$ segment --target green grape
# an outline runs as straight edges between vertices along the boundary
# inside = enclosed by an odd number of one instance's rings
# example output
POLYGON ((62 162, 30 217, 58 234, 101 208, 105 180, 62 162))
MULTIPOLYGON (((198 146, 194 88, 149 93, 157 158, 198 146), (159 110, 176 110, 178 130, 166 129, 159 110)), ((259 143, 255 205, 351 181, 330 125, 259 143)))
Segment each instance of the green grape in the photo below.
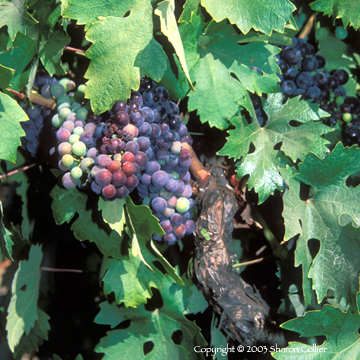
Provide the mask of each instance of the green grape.
POLYGON ((77 179, 81 178, 82 174, 83 174, 82 170, 78 167, 74 167, 73 169, 72 167, 70 174, 71 172, 71 176, 75 179, 77 179))
POLYGON ((81 104, 75 101, 71 104, 71 106, 70 107, 72 111, 72 112, 76 112, 77 110, 81 108, 81 104))
POLYGON ((343 121, 347 123, 350 122, 352 119, 352 115, 349 113, 344 113, 342 119, 345 120, 343 121))
POLYGON ((52 119, 52 125, 55 127, 60 127, 62 123, 62 121, 60 119, 58 114, 55 114, 52 119))
POLYGON ((174 171, 171 173, 174 180, 178 180, 179 178, 179 174, 175 171, 174 171))
POLYGON ((82 85, 79 85, 77 90, 82 93, 85 94, 87 86, 84 84, 80 84, 82 85))
POLYGON ((347 38, 348 34, 347 30, 340 26, 336 27, 335 31, 335 35, 338 39, 343 40, 347 38))
POLYGON ((60 84, 58 83, 56 83, 52 85, 50 89, 51 95, 55 97, 55 98, 59 98, 63 96, 64 96, 65 92, 65 88, 60 84))
POLYGON ((84 128, 83 128, 79 126, 77 127, 75 127, 74 131, 73 129, 73 134, 79 135, 79 136, 84 132, 84 128))
POLYGON ((85 108, 83 107, 81 108, 76 111, 76 115, 79 120, 86 120, 88 112, 89 111, 85 108))
POLYGON ((58 106, 62 104, 63 103, 69 103, 70 105, 71 101, 71 100, 69 96, 65 95, 63 96, 58 99, 57 100, 57 104, 58 106))
POLYGON ((75 89, 76 85, 76 84, 73 80, 69 80, 66 84, 66 87, 67 91, 70 91, 75 89))
POLYGON ((61 109, 66 108, 70 108, 70 103, 66 102, 65 102, 61 104, 57 107, 57 108, 58 113, 61 109))
POLYGON ((78 141, 72 144, 72 150, 75 155, 82 156, 86 150, 86 146, 82 141, 78 141))
POLYGON ((67 82, 71 80, 67 78, 64 78, 60 80, 59 83, 60 84, 64 87, 65 91, 67 90, 66 87, 67 82))
POLYGON ((69 167, 73 164, 74 160, 73 156, 69 154, 65 154, 64 156, 63 154, 61 161, 63 165, 69 167))
POLYGON ((335 101, 337 105, 342 105, 344 102, 344 98, 340 96, 338 96, 335 101))
POLYGON ((177 201, 175 209, 180 213, 184 213, 188 211, 190 207, 190 203, 188 199, 183 197, 180 197, 177 201))
POLYGON ((71 110, 69 108, 66 107, 62 108, 59 112, 59 116, 63 121, 66 117, 66 116, 70 114, 71 112, 71 110))
POLYGON ((114 153, 113 160, 116 160, 121 161, 122 157, 123 156, 119 153, 116 153, 115 155, 114 153))
POLYGON ((89 172, 89 167, 91 167, 95 162, 95 160, 91 158, 87 157, 85 157, 85 158, 81 160, 80 165, 81 170, 84 172, 89 172))
POLYGON ((69 143, 73 145, 75 143, 79 141, 80 137, 80 136, 76 134, 72 134, 72 136, 71 134, 68 140, 69 143))

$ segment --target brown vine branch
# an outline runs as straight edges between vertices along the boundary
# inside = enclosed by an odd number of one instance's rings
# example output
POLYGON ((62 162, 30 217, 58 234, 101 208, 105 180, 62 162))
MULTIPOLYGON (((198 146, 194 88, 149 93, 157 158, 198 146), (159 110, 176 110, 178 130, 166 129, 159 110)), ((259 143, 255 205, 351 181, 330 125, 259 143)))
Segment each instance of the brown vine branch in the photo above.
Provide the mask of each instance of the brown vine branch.
POLYGON ((62 272, 79 273, 86 273, 87 271, 75 269, 62 269, 54 268, 44 267, 40 267, 41 272, 42 271, 57 272, 62 272))
MULTIPOLYGON (((56 102, 54 99, 50 99, 46 98, 34 91, 33 90, 30 94, 30 101, 33 103, 41 105, 46 107, 52 110, 54 110, 56 106, 56 102)), ((22 100, 26 98, 26 95, 24 94, 9 88, 7 88, 7 90, 18 97, 22 100)))
POLYGON ((75 48, 67 46, 65 46, 65 50, 77 53, 77 54, 85 56, 83 55, 85 55, 85 51, 84 51, 80 49, 75 48))
POLYGON ((25 166, 19 169, 15 170, 3 175, 0 175, 0 179, 1 179, 12 176, 13 175, 22 171, 25 171, 37 165, 35 164, 30 164, 32 165, 25 166))
POLYGON ((191 160, 190 171, 191 173, 199 184, 199 185, 204 186, 208 184, 211 178, 211 175, 209 171, 205 168, 197 157, 192 147, 187 143, 182 143, 182 147, 188 149, 190 152, 191 156, 191 160))
POLYGON ((305 26, 301 32, 299 36, 299 38, 303 39, 307 38, 306 37, 310 32, 314 24, 316 16, 315 13, 309 18, 309 19, 305 26))

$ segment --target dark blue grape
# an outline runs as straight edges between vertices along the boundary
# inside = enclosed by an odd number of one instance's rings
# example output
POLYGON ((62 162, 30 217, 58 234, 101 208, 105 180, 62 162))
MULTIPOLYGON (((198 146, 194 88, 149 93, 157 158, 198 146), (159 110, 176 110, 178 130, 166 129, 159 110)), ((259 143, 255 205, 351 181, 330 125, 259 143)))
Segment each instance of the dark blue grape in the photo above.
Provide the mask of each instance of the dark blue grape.
POLYGON ((94 133, 95 138, 98 139, 103 137, 103 132, 106 127, 106 124, 102 122, 101 121, 98 125, 97 123, 94 133))
POLYGON ((315 55, 315 57, 318 62, 318 67, 319 69, 324 68, 324 67, 326 63, 326 61, 324 57, 320 55, 315 55))
POLYGON ((147 123, 151 123, 153 122, 155 117, 154 112, 151 108, 147 107, 143 107, 142 109, 141 107, 141 112, 143 113, 144 117, 144 121, 149 122, 147 123))
POLYGON ((339 85, 343 85, 346 84, 349 79, 349 75, 348 72, 342 69, 339 69, 335 71, 334 76, 338 79, 339 83, 339 85))
POLYGON ((117 125, 124 126, 128 125, 130 123, 130 119, 129 114, 125 111, 119 111, 115 113, 112 118, 113 120, 117 125))
POLYGON ((305 71, 310 72, 315 71, 318 67, 318 62, 316 58, 317 57, 310 56, 303 59, 302 64, 302 69, 305 71))
POLYGON ((283 82, 281 86, 281 89, 284 95, 289 96, 291 96, 297 88, 294 82, 290 80, 287 80, 283 82))
POLYGON ((337 88, 339 84, 339 82, 338 78, 334 76, 330 76, 328 79, 327 86, 330 90, 333 90, 337 88))
POLYGON ((306 90, 306 96, 308 99, 312 99, 316 100, 321 94, 321 90, 317 86, 313 86, 306 90))
POLYGON ((295 65, 301 58, 301 53, 297 48, 293 47, 288 47, 283 50, 282 49, 281 55, 282 59, 288 64, 291 65, 295 65))
MULTIPOLYGON (((284 75, 284 79, 289 80, 294 80, 299 73, 298 69, 294 68, 289 68, 291 69, 288 69, 284 75)), ((260 104, 259 106, 261 105, 261 101, 260 100, 260 104)))
POLYGON ((299 74, 296 79, 296 84, 299 88, 307 90, 305 89, 307 89, 313 85, 313 80, 311 74, 307 72, 303 72, 299 74))
POLYGON ((160 164, 156 161, 149 161, 146 166, 145 169, 146 173, 150 174, 151 175, 160 170, 161 168, 160 164))
POLYGON ((144 123, 144 116, 142 112, 140 110, 136 109, 137 110, 132 110, 129 112, 130 122, 132 124, 138 127, 142 124, 144 123))
POLYGON ((153 185, 157 187, 162 186, 160 187, 165 186, 169 179, 168 175, 165 171, 159 170, 152 174, 152 181, 153 185))
POLYGON ((346 97, 346 90, 341 86, 339 86, 333 91, 335 98, 340 96, 342 97, 346 97))
POLYGON ((175 115, 179 114, 179 109, 176 103, 171 101, 164 103, 165 114, 168 115, 175 115))
POLYGON ((150 145, 150 139, 144 136, 139 136, 136 141, 139 145, 139 150, 144 152, 149 149, 150 145))
POLYGON ((313 76, 314 85, 317 86, 322 87, 326 85, 327 83, 327 76, 323 73, 318 73, 313 76))

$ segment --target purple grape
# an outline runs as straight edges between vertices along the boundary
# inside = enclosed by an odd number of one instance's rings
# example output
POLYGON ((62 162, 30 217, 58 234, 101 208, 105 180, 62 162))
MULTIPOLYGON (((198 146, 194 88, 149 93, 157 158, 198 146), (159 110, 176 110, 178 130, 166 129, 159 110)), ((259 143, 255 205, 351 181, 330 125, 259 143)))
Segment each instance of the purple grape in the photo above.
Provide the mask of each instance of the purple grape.
POLYGON ((184 236, 186 232, 186 228, 184 224, 180 224, 179 226, 174 227, 174 234, 179 237, 183 237, 184 236))
POLYGON ((170 221, 171 220, 164 220, 160 222, 160 224, 165 232, 167 234, 172 232, 173 231, 173 227, 170 221))
POLYGON ((149 133, 149 138, 152 139, 156 139, 160 136, 161 132, 161 130, 159 126, 159 125, 152 123, 151 125, 152 129, 150 135, 149 133))
POLYGON ((114 197, 116 193, 116 190, 114 186, 110 184, 108 185, 103 187, 102 190, 102 194, 104 197, 109 199, 114 197))
POLYGON ((175 208, 177 203, 177 198, 174 196, 173 196, 168 200, 167 201, 167 206, 171 208, 175 208))
POLYGON ((145 185, 150 185, 151 183, 151 178, 152 178, 150 174, 144 173, 143 173, 141 177, 141 182, 145 185))
POLYGON ((59 142, 66 142, 68 141, 71 134, 69 130, 64 128, 60 128, 56 133, 56 137, 59 142))
POLYGON ((80 141, 81 141, 85 144, 87 148, 91 148, 95 147, 96 143, 96 138, 95 140, 93 132, 89 131, 84 131, 80 136, 80 141))
POLYGON ((149 161, 145 167, 145 172, 151 175, 160 170, 161 168, 160 164, 156 161, 149 161))
POLYGON ((127 111, 127 106, 126 102, 119 100, 121 101, 117 101, 114 105, 112 109, 114 113, 118 112, 119 111, 127 111))
POLYGON ((128 176, 125 182, 125 186, 129 189, 133 189, 137 186, 139 181, 135 174, 128 176))
POLYGON ((152 109, 148 107, 144 107, 139 110, 143 113, 144 117, 144 121, 150 123, 152 123, 153 122, 155 117, 154 113, 152 109))
POLYGON ((109 155, 104 154, 100 154, 96 159, 96 164, 100 166, 101 167, 105 167, 112 161, 109 155))
POLYGON ((168 181, 168 175, 165 171, 159 170, 152 174, 152 181, 153 185, 157 187, 162 186, 160 187, 165 186, 165 185, 168 181))
POLYGON ((139 145, 139 150, 143 152, 149 149, 150 147, 150 142, 149 138, 142 136, 138 138, 137 139, 136 141, 139 145))
POLYGON ((129 162, 125 162, 124 164, 123 162, 122 170, 123 172, 127 177, 133 175, 136 169, 134 163, 129 162))
POLYGON ((165 189, 170 192, 175 192, 177 190, 178 186, 178 184, 177 180, 171 179, 169 179, 165 185, 165 189))
POLYGON ((173 233, 169 233, 169 234, 164 235, 162 238, 167 245, 172 245, 176 243, 177 239, 175 235, 173 233))
POLYGON ((124 174, 122 170, 115 171, 117 172, 112 173, 112 181, 111 181, 114 186, 123 186, 125 183, 127 178, 125 174, 124 174))
POLYGON ((95 175, 95 180, 98 185, 103 186, 110 184, 110 183, 112 179, 112 174, 109 170, 105 169, 100 169, 95 175))
POLYGON ((135 141, 130 141, 126 143, 126 151, 128 151, 135 155, 139 152, 139 148, 140 148, 139 144, 135 141))
POLYGON ((181 180, 176 180, 177 182, 178 187, 177 188, 174 192, 174 194, 179 195, 185 190, 185 185, 183 181, 181 180))
POLYGON ((112 117, 115 123, 116 124, 121 126, 125 126, 129 124, 130 123, 130 119, 129 114, 125 111, 119 111, 112 116, 114 117, 112 117))
POLYGON ((189 185, 185 185, 184 191, 182 192, 180 196, 182 197, 189 198, 192 196, 192 187, 189 185))
POLYGON ((92 181, 91 184, 91 190, 95 193, 99 195, 101 194, 103 186, 99 185, 94 181, 92 181))
POLYGON ((139 151, 135 156, 134 159, 134 163, 138 165, 140 168, 140 170, 143 170, 147 164, 148 163, 148 159, 147 155, 143 152, 139 151))
POLYGON ((178 225, 182 224, 183 219, 181 215, 179 213, 175 213, 171 216, 170 221, 173 226, 180 226, 178 225))
POLYGON ((160 197, 155 197, 151 202, 151 206, 155 212, 162 213, 167 208, 167 204, 166 200, 160 197))
POLYGON ((129 193, 129 190, 124 186, 120 186, 120 187, 116 189, 116 192, 115 197, 119 199, 123 199, 127 197, 129 193))
POLYGON ((142 123, 139 127, 139 135, 142 136, 147 136, 151 133, 152 129, 151 125, 147 122, 142 123))
POLYGON ((195 222, 192 220, 187 220, 185 223, 186 231, 186 235, 192 234, 195 230, 195 222))
POLYGON ((144 123, 144 117, 143 113, 139 110, 131 110, 129 114, 130 119, 130 123, 138 127, 142 124, 144 123))

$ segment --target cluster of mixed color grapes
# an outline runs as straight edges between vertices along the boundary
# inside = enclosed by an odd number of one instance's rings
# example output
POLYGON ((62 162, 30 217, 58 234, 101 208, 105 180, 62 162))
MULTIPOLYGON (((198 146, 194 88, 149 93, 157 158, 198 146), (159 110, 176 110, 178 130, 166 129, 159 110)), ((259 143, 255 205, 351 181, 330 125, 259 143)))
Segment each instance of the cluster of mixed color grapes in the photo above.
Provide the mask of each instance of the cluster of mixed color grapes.
POLYGON ((189 146, 192 146, 192 139, 182 121, 177 104, 171 101, 169 93, 164 87, 158 86, 150 79, 142 79, 139 91, 132 93, 128 101, 117 101, 109 112, 95 116, 91 111, 89 103, 85 98, 86 85, 75 86, 71 80, 63 79, 58 82, 51 84, 48 89, 51 95, 57 102, 57 112, 52 119, 52 124, 56 129, 56 137, 58 141, 57 151, 60 159, 58 163, 59 169, 65 172, 62 177, 62 183, 65 188, 72 189, 77 186, 83 189, 89 189, 108 200, 123 199, 136 188, 143 204, 149 206, 166 233, 164 236, 152 235, 155 240, 163 240, 170 245, 179 241, 184 235, 192 233, 196 225, 191 219, 194 202, 191 198, 192 192, 189 169, 191 162, 189 146))
POLYGON ((337 69, 330 71, 325 71, 324 67, 326 63, 326 59, 322 56, 315 53, 315 47, 301 39, 293 38, 294 46, 290 46, 283 48, 279 55, 278 65, 283 73, 279 75, 281 82, 281 91, 287 97, 294 97, 300 95, 302 99, 309 99, 313 102, 320 104, 320 108, 329 113, 330 117, 323 120, 330 126, 334 126, 339 122, 343 130, 343 140, 347 145, 360 144, 360 101, 355 97, 347 96, 344 86, 349 81, 349 73, 343 69, 337 69))

